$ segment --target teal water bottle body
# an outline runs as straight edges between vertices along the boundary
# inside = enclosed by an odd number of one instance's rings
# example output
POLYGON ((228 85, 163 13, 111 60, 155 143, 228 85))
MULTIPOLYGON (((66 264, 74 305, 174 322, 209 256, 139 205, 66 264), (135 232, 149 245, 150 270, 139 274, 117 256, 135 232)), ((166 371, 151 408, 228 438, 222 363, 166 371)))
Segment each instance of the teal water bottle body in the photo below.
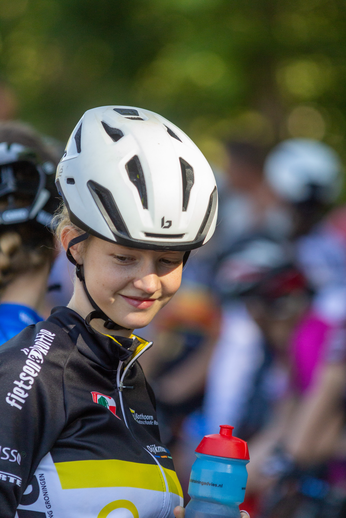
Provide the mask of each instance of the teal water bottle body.
POLYGON ((197 459, 192 467, 188 491, 191 499, 186 508, 185 518, 240 518, 239 504, 244 501, 247 478, 246 465, 249 461, 247 444, 242 440, 232 436, 233 426, 221 425, 219 434, 205 436, 196 450, 197 459))
POLYGON ((195 499, 191 499, 189 503, 187 504, 185 512, 185 518, 240 518, 240 513, 239 509, 236 505, 230 506, 223 505, 212 502, 203 501, 195 499))

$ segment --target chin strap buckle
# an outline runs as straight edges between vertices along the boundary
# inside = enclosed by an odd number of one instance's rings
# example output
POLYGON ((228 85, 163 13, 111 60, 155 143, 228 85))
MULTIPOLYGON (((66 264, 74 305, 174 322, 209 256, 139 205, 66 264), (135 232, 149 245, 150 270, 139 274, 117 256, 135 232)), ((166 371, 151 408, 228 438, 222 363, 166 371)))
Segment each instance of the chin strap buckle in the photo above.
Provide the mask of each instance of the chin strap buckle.
POLYGON ((132 389, 135 387, 133 386, 127 386, 122 383, 124 382, 120 382, 119 385, 119 391, 121 392, 125 389, 132 389))
MULTIPOLYGON (((116 323, 107 317, 107 320, 105 320, 104 326, 106 329, 113 330, 119 330, 121 329, 130 330, 129 328, 125 328, 122 326, 116 323)), ((104 316, 106 316, 105 314, 104 316)))
POLYGON ((105 313, 100 310, 95 310, 91 312, 86 316, 85 321, 89 326, 92 319, 100 319, 105 321, 104 326, 106 329, 113 330, 122 330, 120 329, 131 330, 116 323, 109 318, 105 313))

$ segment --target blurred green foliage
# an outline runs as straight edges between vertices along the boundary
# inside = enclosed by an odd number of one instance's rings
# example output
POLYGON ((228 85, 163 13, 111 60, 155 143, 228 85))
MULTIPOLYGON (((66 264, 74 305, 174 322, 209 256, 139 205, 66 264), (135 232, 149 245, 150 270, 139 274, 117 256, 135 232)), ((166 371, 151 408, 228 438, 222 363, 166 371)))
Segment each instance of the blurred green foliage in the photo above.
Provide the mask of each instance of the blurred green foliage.
POLYGON ((324 140, 336 148, 344 157, 346 92, 346 0, 126 0, 0 0, 0 52, 1 78, 14 92, 18 102, 17 117, 33 124, 40 130, 64 142, 85 110, 99 105, 124 104, 144 107, 160 113, 182 127, 202 148, 210 159, 218 160, 219 140, 227 137, 247 137, 268 145, 288 136, 306 136, 324 140))

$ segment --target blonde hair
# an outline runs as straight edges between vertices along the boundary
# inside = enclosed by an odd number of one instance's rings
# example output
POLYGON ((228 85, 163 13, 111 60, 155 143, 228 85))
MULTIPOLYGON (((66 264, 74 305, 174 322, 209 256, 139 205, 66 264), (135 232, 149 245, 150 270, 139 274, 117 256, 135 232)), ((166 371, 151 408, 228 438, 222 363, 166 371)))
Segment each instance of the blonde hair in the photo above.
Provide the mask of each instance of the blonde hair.
MULTIPOLYGON (((66 205, 62 202, 60 206, 55 213, 52 221, 52 225, 54 229, 54 233, 57 240, 61 242, 61 235, 64 228, 69 227, 74 230, 80 235, 84 234, 86 231, 81 229, 72 222, 69 215, 66 205)), ((81 247, 81 252, 83 253, 87 250, 88 245, 93 237, 94 236, 90 235, 78 245, 81 247)))
POLYGON ((60 206, 55 213, 52 222, 52 226, 54 229, 54 233, 57 239, 61 242, 61 234, 63 229, 68 226, 76 230, 79 234, 83 234, 85 232, 73 223, 71 221, 66 205, 62 202, 60 206))

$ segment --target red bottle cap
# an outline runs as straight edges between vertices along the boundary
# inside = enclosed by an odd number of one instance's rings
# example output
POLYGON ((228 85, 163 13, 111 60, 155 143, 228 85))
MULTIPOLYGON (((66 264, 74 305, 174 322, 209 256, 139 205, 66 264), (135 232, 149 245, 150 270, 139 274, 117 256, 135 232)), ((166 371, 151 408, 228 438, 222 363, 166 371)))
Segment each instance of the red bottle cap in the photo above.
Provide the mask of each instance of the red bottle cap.
POLYGON ((241 439, 232 436, 233 426, 227 425, 220 425, 220 433, 218 434, 206 435, 199 444, 195 451, 203 454, 221 457, 245 460, 250 460, 247 443, 241 439))

